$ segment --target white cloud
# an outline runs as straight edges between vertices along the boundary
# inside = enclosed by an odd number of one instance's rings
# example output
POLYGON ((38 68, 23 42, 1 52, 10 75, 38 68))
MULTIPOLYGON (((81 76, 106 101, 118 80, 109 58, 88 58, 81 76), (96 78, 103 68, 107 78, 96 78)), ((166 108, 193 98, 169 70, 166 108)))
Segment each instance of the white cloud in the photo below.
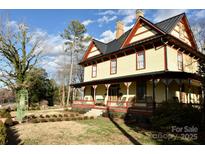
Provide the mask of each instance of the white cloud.
POLYGON ((160 9, 159 11, 158 9, 154 15, 153 14, 154 22, 159 22, 163 20, 176 15, 187 11, 184 9, 167 9, 163 10, 165 9, 160 9))
POLYGON ((107 30, 103 32, 100 36, 100 41, 105 42, 103 43, 107 43, 111 41, 115 38, 115 32, 112 32, 111 30, 107 30))
POLYGON ((123 21, 126 27, 128 25, 132 23, 133 23, 136 18, 136 14, 135 11, 137 11, 132 9, 130 10, 122 9, 124 10, 119 10, 118 13, 119 15, 123 16, 122 22, 123 21))
POLYGON ((118 16, 111 16, 113 17, 108 16, 104 16, 102 17, 97 20, 101 27, 102 25, 102 24, 106 23, 106 24, 118 18, 116 17, 118 16))
POLYGON ((190 17, 188 18, 192 20, 191 21, 195 23, 202 22, 205 17, 205 10, 193 10, 195 11, 190 11, 188 15, 190 17))
POLYGON ((95 21, 92 21, 94 20, 89 19, 82 22, 82 25, 83 23, 86 27, 87 26, 95 21))
POLYGON ((108 10, 100 12, 99 11, 98 15, 116 15, 116 11, 111 10, 108 10))

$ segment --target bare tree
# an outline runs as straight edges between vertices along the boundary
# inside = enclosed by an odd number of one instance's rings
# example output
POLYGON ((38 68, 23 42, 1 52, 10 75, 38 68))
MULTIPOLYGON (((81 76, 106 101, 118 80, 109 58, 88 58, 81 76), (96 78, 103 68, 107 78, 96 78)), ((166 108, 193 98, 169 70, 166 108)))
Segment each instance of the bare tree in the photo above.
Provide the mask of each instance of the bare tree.
POLYGON ((203 20, 204 21, 196 22, 198 23, 192 25, 192 30, 194 34, 197 44, 198 47, 200 52, 204 53, 205 55, 205 49, 204 51, 205 47, 205 28, 204 30, 205 25, 205 21, 203 20))
POLYGON ((29 28, 25 24, 19 23, 21 24, 16 24, 17 27, 13 28, 10 26, 10 21, 4 22, 1 21, 0 24, 0 65, 0 81, 2 82, 7 86, 15 90, 23 88, 25 88, 28 86, 26 82, 27 73, 34 67, 38 61, 39 58, 42 51, 41 49, 40 51, 40 45, 41 39, 39 38, 35 38, 35 40, 32 36, 32 33, 29 32, 29 28))

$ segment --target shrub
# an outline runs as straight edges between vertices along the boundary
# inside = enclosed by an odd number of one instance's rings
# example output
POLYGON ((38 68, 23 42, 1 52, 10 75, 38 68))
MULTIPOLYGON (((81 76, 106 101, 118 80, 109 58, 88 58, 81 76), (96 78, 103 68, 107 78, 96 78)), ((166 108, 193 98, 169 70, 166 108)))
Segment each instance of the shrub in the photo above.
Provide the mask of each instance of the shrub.
POLYGON ((75 117, 71 117, 70 120, 72 121, 77 119, 75 117))
POLYGON ((189 104, 176 103, 172 102, 173 103, 162 103, 162 105, 158 108, 156 110, 151 120, 152 124, 155 129, 161 129, 166 130, 170 128, 172 126, 184 127, 185 126, 195 126, 199 128, 201 120, 201 113, 199 109, 195 108, 194 108, 189 104))
POLYGON ((8 126, 12 126, 13 124, 13 120, 11 118, 7 118, 5 122, 5 125, 8 126))
POLYGON ((89 119, 88 116, 84 116, 84 120, 88 120, 89 119))
POLYGON ((34 123, 39 123, 40 121, 40 120, 36 118, 37 119, 32 119, 31 122, 34 123))
POLYGON ((63 115, 59 114, 59 117, 63 117, 63 115))
POLYGON ((70 117, 74 117, 75 115, 74 114, 70 114, 70 117))
POLYGON ((94 116, 91 116, 90 119, 94 119, 94 116))
POLYGON ((41 118, 44 118, 44 116, 42 115, 38 116, 41 118))
POLYGON ((68 117, 67 117, 63 119, 66 121, 70 121, 72 119, 68 117))
POLYGON ((30 114, 29 119, 35 119, 38 118, 34 115, 31 115, 30 114))
POLYGON ((64 114, 64 117, 68 117, 68 114, 64 114))
POLYGON ((54 114, 55 115, 52 115, 53 118, 57 118, 58 116, 54 114))
POLYGON ((83 118, 81 117, 77 117, 77 120, 83 120, 83 118))
POLYGON ((48 122, 48 119, 44 118, 39 119, 39 121, 43 123, 45 122, 48 122))
POLYGON ((62 121, 62 118, 56 118, 56 121, 62 121))
POLYGON ((6 144, 7 140, 6 128, 3 123, 4 122, 0 121, 0 145, 2 145, 6 144))
POLYGON ((47 115, 44 117, 49 118, 50 118, 50 115, 47 115))
POLYGON ((51 122, 55 122, 56 121, 55 118, 50 118, 49 121, 51 122))
POLYGON ((8 109, 1 109, 0 112, 0 117, 3 118, 11 118, 10 110, 8 109))

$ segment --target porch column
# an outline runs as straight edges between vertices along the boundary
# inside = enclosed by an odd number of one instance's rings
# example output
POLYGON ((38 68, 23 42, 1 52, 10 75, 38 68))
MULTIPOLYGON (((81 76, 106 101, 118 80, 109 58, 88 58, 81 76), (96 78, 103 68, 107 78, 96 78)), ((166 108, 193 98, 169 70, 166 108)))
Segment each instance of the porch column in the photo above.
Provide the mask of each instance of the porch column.
POLYGON ((156 108, 155 94, 156 90, 155 92, 156 88, 156 84, 155 81, 156 81, 153 77, 152 81, 152 85, 153 95, 153 110, 157 109, 156 108))
POLYGON ((179 83, 179 100, 181 104, 182 102, 182 80, 180 78, 179 83))
POLYGON ((191 103, 191 79, 188 79, 188 92, 189 102, 187 103, 191 103))
POLYGON ((94 85, 92 86, 94 90, 94 98, 93 98, 95 102, 96 98, 96 93, 97 85, 94 85))
POLYGON ((111 84, 105 84, 106 90, 106 98, 105 103, 106 101, 106 106, 108 106, 108 102, 109 92, 109 88, 111 84))
POLYGON ((80 99, 84 100, 85 94, 85 86, 84 86, 82 87, 81 88, 82 92, 83 90, 82 98, 80 99))
POLYGON ((176 83, 178 84, 179 90, 179 101, 181 104, 182 100, 182 79, 175 79, 176 83))
POLYGON ((124 82, 125 85, 127 90, 127 99, 129 95, 129 86, 130 86, 132 82, 124 82))
POLYGON ((167 79, 167 78, 161 81, 163 81, 165 85, 165 101, 168 102, 169 92, 169 84, 170 84, 172 80, 171 79, 167 79))

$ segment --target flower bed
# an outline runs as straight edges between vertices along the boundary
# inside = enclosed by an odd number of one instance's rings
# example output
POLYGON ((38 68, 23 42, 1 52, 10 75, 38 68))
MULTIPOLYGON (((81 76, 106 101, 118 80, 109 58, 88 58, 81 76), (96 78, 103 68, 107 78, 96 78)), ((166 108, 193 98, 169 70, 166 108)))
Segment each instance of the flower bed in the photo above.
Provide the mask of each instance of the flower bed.
POLYGON ((93 116, 89 117, 87 116, 83 116, 77 113, 72 113, 70 114, 61 114, 45 115, 41 115, 37 116, 33 115, 25 116, 23 120, 23 123, 27 122, 32 123, 39 123, 50 122, 63 121, 67 121, 82 120, 94 119, 94 117, 93 116))

